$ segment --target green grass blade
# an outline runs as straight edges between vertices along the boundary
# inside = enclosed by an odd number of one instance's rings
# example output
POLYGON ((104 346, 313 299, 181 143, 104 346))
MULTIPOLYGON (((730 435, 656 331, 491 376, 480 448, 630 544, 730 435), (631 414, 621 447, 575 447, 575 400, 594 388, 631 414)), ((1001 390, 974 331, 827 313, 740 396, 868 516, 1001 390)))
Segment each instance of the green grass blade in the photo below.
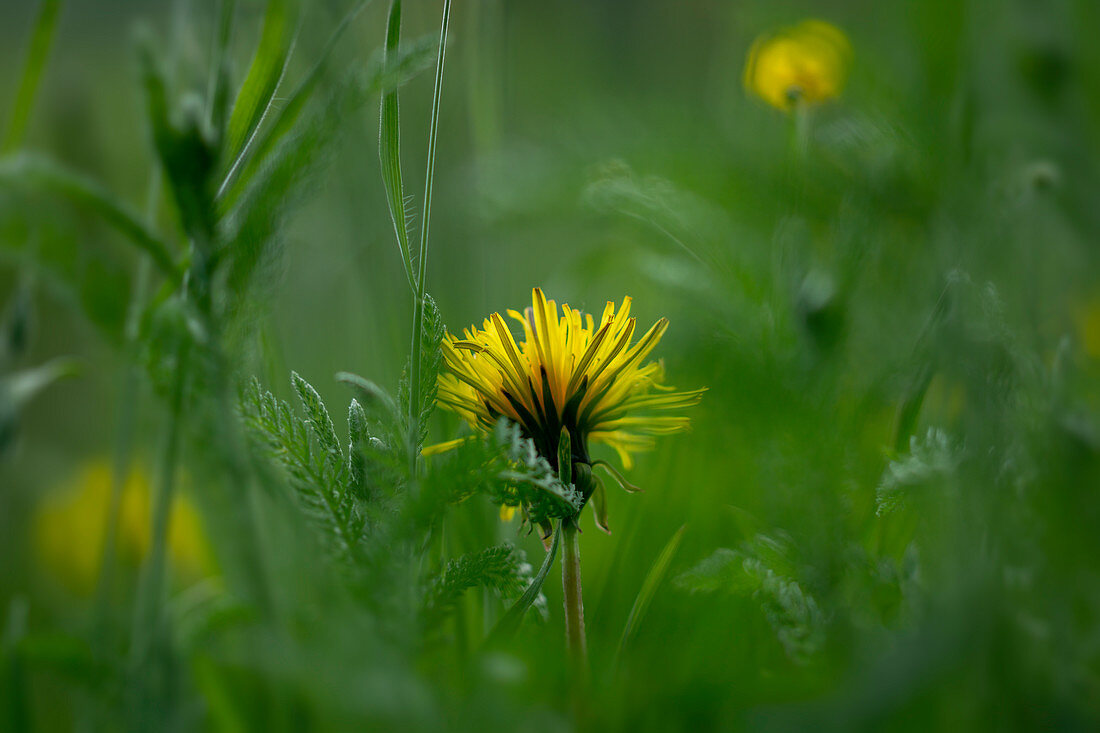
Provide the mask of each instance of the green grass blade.
POLYGON ((260 41, 249 71, 236 99, 228 126, 228 137, 226 151, 234 161, 255 133, 270 108, 290 60, 295 34, 296 4, 293 0, 270 0, 266 9, 260 41))
POLYGON ((227 55, 232 33, 232 27, 237 5, 236 0, 218 0, 218 20, 212 48, 210 71, 207 92, 207 124, 213 129, 222 132, 222 126, 225 122, 224 117, 225 88, 227 84, 228 72, 227 55))
POLYGON ((427 251, 430 223, 430 212, 433 187, 435 162, 443 78, 451 4, 451 0, 444 0, 432 104, 424 194, 422 210, 420 248, 417 264, 418 306, 422 310, 422 300, 425 290, 427 251))
POLYGON ((686 526, 685 524, 676 532, 662 550, 647 575, 636 598, 623 631, 616 654, 616 660, 631 639, 646 613, 658 588, 668 573, 669 568, 681 542, 686 526))
POLYGON ((230 206, 267 156, 294 126, 326 71, 333 51, 350 25, 371 0, 362 0, 345 15, 328 40, 319 58, 306 76, 278 109, 273 111, 271 123, 252 136, 236 157, 220 186, 217 195, 218 200, 226 198, 223 209, 230 206))
MULTIPOLYGON (((419 293, 419 288, 414 275, 408 231, 408 219, 405 204, 400 155, 400 133, 398 92, 396 86, 386 86, 383 91, 380 107, 379 145, 379 156, 388 205, 406 275, 413 293, 419 293)), ((401 10, 401 0, 392 0, 387 23, 386 43, 384 47, 383 68, 388 68, 396 54, 400 38, 401 10)))
POLYGON ((180 280, 180 271, 164 242, 142 222, 142 217, 116 198, 105 188, 93 179, 68 169, 46 158, 29 154, 19 154, 0 160, 0 188, 37 188, 59 196, 88 209, 99 216, 147 254, 166 277, 173 281, 180 280))
POLYGON ((46 61, 53 43, 61 6, 61 0, 42 0, 32 35, 22 75, 16 95, 11 120, 2 144, 0 148, 0 152, 9 152, 20 146, 23 140, 46 61))
POLYGON ((551 545, 545 556, 544 562, 523 595, 508 610, 488 635, 485 645, 490 646, 506 641, 512 637, 518 629, 525 613, 538 597, 547 576, 552 566, 560 544, 563 521, 555 531, 551 545))

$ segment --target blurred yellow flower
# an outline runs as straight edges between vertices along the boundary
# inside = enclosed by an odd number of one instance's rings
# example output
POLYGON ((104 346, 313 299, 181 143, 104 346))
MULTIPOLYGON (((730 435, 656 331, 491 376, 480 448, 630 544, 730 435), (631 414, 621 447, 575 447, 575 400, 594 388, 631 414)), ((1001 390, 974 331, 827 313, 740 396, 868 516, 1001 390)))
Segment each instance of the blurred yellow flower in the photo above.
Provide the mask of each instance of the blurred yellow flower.
POLYGON ((748 55, 744 75, 744 84, 747 89, 775 107, 787 111, 800 105, 817 104, 836 97, 844 86, 852 54, 851 45, 843 32, 831 24, 817 20, 807 20, 797 25, 757 39, 752 46, 748 55))
POLYGON ((1093 359, 1100 360, 1100 295, 1097 295, 1074 308, 1074 318, 1078 331, 1078 337, 1082 348, 1086 355, 1093 359))
MULTIPOLYGON (((33 541, 37 557, 42 566, 75 593, 88 594, 95 588, 102 556, 112 484, 112 468, 106 459, 98 459, 84 466, 74 478, 40 503, 34 516, 33 541)), ((132 567, 139 565, 150 546, 151 504, 150 481, 144 472, 135 467, 130 473, 122 494, 119 519, 117 549, 121 561, 132 567)), ((168 544, 168 553, 176 571, 186 577, 197 577, 207 571, 209 566, 206 540, 196 510, 186 498, 177 494, 170 517, 168 544)))

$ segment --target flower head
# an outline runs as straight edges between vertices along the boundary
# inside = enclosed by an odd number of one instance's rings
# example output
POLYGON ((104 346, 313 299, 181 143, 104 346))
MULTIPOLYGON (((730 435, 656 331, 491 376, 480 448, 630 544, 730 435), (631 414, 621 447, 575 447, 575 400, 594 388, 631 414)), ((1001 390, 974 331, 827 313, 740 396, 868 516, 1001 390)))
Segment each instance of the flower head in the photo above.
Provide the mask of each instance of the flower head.
POLYGON ((801 104, 817 104, 836 97, 844 86, 851 58, 851 46, 845 34, 835 26, 819 20, 807 20, 797 25, 757 39, 750 49, 744 73, 744 84, 747 89, 775 107, 787 111, 801 104))
POLYGON ((514 421, 556 469, 559 439, 564 428, 569 433, 574 463, 591 464, 587 447, 590 440, 616 449, 626 469, 632 466, 632 454, 652 447, 656 435, 680 432, 688 427, 687 417, 651 414, 685 408, 698 402, 703 390, 676 391, 664 384, 663 364, 646 360, 669 326, 663 317, 635 342, 635 319, 630 316, 631 300, 628 296, 618 308, 609 301, 599 321, 564 304, 560 308, 537 288, 525 313, 509 310, 508 315, 522 326, 523 339, 518 345, 501 314, 493 313, 481 326, 465 329, 462 339, 448 333, 441 344, 446 367, 439 377, 438 403, 464 417, 474 427, 490 432, 501 416, 514 421))

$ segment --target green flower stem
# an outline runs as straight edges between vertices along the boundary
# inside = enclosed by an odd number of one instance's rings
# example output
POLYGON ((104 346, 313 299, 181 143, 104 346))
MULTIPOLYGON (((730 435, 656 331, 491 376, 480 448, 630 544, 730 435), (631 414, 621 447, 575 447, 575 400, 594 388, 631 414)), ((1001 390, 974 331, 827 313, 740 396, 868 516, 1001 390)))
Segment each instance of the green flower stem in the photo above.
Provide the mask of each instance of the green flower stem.
POLYGON ((579 529, 574 518, 563 520, 563 585, 567 646, 574 665, 577 684, 583 685, 586 681, 588 665, 584 623, 579 546, 579 529))

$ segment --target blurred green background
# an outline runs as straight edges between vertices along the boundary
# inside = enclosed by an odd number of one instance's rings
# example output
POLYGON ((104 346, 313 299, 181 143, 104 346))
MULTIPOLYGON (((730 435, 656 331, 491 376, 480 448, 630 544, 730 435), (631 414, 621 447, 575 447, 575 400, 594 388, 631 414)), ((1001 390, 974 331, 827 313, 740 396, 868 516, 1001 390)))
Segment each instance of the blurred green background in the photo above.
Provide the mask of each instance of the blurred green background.
MULTIPOLYGON (((628 475, 645 494, 609 493, 610 537, 583 517, 582 554, 592 682, 579 711, 570 700, 556 569, 544 587, 549 618, 529 621, 505 651, 478 655, 480 599, 467 598, 470 616, 425 645, 393 641, 370 613, 333 600, 325 562, 279 489, 246 499, 206 458, 218 436, 191 434, 183 445, 182 488, 196 495, 218 568, 232 551, 208 498, 257 502, 284 617, 226 624, 178 652, 170 725, 187 730, 425 729, 554 730, 1095 730, 1100 723, 1100 106, 1100 6, 1091 0, 870 2, 458 0, 454 6, 443 91, 427 284, 450 331, 528 302, 531 288, 598 315, 605 301, 631 295, 640 326, 668 316, 672 325, 656 352, 677 388, 708 387, 689 433, 665 438, 628 475), (809 110, 804 125, 746 93, 741 72, 754 37, 815 17, 843 29, 854 49, 850 77, 839 99, 809 110), (662 583, 625 643, 620 642, 637 596, 663 547, 686 526, 662 583)), ((33 338, 25 363, 76 356, 80 375, 51 386, 20 412, 17 437, 0 459, 0 618, 6 619, 2 706, 34 730, 120 725, 94 656, 71 650, 88 637, 92 597, 57 580, 35 538, 42 506, 113 452, 128 358, 121 342, 137 258, 113 231, 82 209, 43 195, 0 190, 0 300, 33 285, 33 338), (22 633, 37 643, 16 654, 22 633)), ((268 267, 228 338, 232 372, 289 398, 291 369, 314 384, 340 424, 347 391, 332 376, 343 369, 395 386, 407 354, 411 306, 378 168, 378 98, 331 113, 339 131, 281 225, 281 256, 268 267)), ((65 1, 24 145, 91 176, 142 212, 154 163, 133 40, 143 27, 166 62, 174 91, 204 93, 217 10, 215 2, 65 1)), ((511 539, 537 567, 543 547, 477 496, 448 510, 446 554, 511 539)), ((433 82, 429 69, 400 90, 406 191, 419 209, 433 82)), ((16 95, 36 4, 7 2, 0 7, 0 112, 16 95)), ((350 3, 306 2, 285 85, 304 78, 350 3)), ((383 42, 387 4, 377 0, 355 19, 335 51, 333 69, 366 68, 383 42)), ((265 4, 241 1, 229 49, 231 85, 240 85, 258 40, 265 4)), ((164 424, 164 403, 143 385, 137 411, 136 462, 151 476, 164 424)), ((412 1, 404 8, 404 39, 437 36, 441 5, 412 1)), ((458 419, 436 415, 430 441, 458 435, 458 419)), ((127 627, 131 601, 121 590, 110 616, 127 627)), ((173 604, 195 593, 182 576, 173 581, 173 604)), ((71 555, 99 553, 73 533, 71 555)))

